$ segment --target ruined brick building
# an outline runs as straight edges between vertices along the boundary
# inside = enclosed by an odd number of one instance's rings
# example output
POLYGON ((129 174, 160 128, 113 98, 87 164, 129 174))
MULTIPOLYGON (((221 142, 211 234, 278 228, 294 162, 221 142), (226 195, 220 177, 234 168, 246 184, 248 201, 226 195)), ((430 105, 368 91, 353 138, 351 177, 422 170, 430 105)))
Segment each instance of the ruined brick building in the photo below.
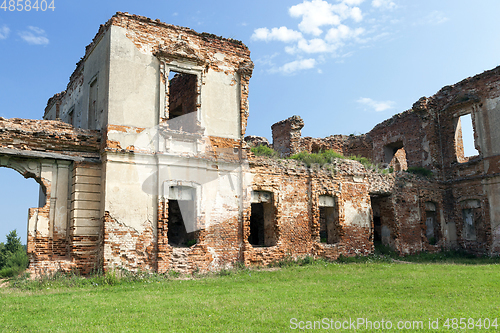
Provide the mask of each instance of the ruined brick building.
POLYGON ((266 139, 251 137, 244 140, 248 114, 248 86, 253 68, 249 50, 241 42, 166 24, 140 16, 118 13, 101 27, 71 76, 66 90, 49 99, 43 120, 0 119, 0 166, 12 168, 40 183, 40 207, 29 209, 28 250, 31 270, 79 270, 85 274, 94 268, 165 271, 212 270, 239 262, 262 265, 287 256, 310 255, 335 259, 340 255, 370 254, 377 240, 404 254, 447 247, 460 247, 475 253, 499 254, 500 247, 500 67, 441 89, 435 96, 420 99, 412 108, 385 121, 365 135, 318 138, 301 137, 302 121, 297 115, 273 125, 273 148, 283 157, 302 151, 316 152, 331 149, 346 156, 359 155, 392 167, 393 173, 381 173, 348 159, 338 159, 329 164, 308 166, 295 160, 257 157, 250 152, 250 146, 266 139), (477 156, 465 157, 463 153, 460 116, 472 115, 477 156), (422 167, 433 172, 433 177, 421 177, 403 171, 412 167, 422 167))

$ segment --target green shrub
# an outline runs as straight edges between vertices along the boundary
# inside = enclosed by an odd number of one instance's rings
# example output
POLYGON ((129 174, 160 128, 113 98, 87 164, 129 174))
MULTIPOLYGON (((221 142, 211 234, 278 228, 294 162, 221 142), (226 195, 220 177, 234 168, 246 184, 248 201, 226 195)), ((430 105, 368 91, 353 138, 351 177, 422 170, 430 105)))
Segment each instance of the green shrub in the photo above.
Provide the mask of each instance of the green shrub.
POLYGON ((274 158, 279 157, 278 153, 273 149, 263 145, 258 145, 260 146, 252 147, 250 148, 251 152, 256 156, 261 156, 272 157, 274 158))
POLYGON ((311 153, 304 151, 295 154, 289 157, 292 159, 300 161, 304 163, 309 167, 313 164, 319 164, 320 166, 325 164, 330 163, 337 158, 345 158, 343 155, 332 150, 328 150, 324 151, 320 151, 319 153, 311 153))
POLYGON ((313 164, 316 164, 323 165, 329 162, 325 158, 321 153, 309 153, 305 151, 303 151, 290 156, 290 159, 292 159, 300 161, 304 163, 309 167, 313 164))
POLYGON ((370 159, 366 158, 367 157, 356 156, 352 155, 354 156, 349 156, 348 159, 357 161, 361 163, 364 167, 368 169, 372 169, 376 167, 375 166, 370 159))
POLYGON ((370 169, 375 169, 376 166, 373 164, 371 160, 365 157, 357 156, 351 155, 353 156, 346 157, 339 153, 333 150, 326 150, 315 153, 309 153, 305 151, 300 152, 295 154, 289 157, 292 159, 298 160, 303 162, 309 167, 313 164, 323 165, 328 163, 332 163, 334 159, 345 159, 354 160, 360 162, 365 168, 370 169))
POLYGON ((406 170, 409 174, 410 173, 426 177, 431 178, 433 177, 433 172, 423 167, 410 167, 406 170))
POLYGON ((27 256, 25 247, 21 244, 20 237, 17 236, 16 230, 12 230, 7 236, 7 240, 6 244, 1 243, 0 250, 0 277, 9 277, 16 276, 27 268, 29 261, 27 256))

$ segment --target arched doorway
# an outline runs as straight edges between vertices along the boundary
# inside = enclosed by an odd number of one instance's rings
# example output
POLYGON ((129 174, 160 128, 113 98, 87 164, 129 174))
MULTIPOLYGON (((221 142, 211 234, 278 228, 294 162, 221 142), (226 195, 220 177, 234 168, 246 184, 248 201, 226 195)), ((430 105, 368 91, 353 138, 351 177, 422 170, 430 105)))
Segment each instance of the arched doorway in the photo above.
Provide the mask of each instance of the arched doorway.
POLYGON ((16 170, 6 167, 0 167, 0 232, 0 242, 5 242, 7 234, 16 228, 18 234, 21 238, 21 244, 27 245, 28 213, 29 208, 39 207, 40 199, 44 198, 43 193, 40 195, 40 185, 33 179, 26 179, 16 170))

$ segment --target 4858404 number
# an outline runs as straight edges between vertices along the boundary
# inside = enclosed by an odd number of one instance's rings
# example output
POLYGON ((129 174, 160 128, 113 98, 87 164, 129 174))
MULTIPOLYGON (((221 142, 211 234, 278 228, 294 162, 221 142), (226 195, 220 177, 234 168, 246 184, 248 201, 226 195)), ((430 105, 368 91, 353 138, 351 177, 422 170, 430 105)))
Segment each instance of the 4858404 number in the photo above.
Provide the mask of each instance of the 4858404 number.
POLYGON ((54 11, 55 7, 54 0, 49 0, 50 2, 49 4, 47 0, 37 0, 33 1, 29 0, 3 0, 2 5, 1 3, 0 9, 3 9, 5 11, 12 11, 10 12, 17 11, 39 11, 39 10, 44 12, 48 10, 54 11))

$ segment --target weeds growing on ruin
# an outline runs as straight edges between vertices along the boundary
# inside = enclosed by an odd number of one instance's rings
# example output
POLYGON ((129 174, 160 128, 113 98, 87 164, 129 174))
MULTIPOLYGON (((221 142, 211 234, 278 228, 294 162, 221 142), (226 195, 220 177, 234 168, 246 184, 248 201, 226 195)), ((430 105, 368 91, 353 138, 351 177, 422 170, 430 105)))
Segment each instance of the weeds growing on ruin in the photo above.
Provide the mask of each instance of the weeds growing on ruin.
POLYGON ((259 146, 251 147, 250 149, 252 153, 256 156, 263 156, 273 158, 278 158, 279 156, 279 154, 273 149, 267 146, 261 145, 257 145, 259 146))
POLYGON ((410 167, 406 170, 409 174, 410 173, 422 176, 429 178, 432 178, 433 176, 433 172, 430 170, 423 167, 410 167))
POLYGON ((373 170, 379 170, 378 165, 374 164, 371 160, 365 157, 352 155, 347 157, 335 151, 331 150, 326 150, 315 153, 311 153, 304 151, 295 154, 289 157, 292 159, 297 160, 305 163, 309 167, 313 164, 319 164, 320 166, 334 162, 335 159, 344 159, 353 160, 358 162, 362 164, 366 169, 373 170))

